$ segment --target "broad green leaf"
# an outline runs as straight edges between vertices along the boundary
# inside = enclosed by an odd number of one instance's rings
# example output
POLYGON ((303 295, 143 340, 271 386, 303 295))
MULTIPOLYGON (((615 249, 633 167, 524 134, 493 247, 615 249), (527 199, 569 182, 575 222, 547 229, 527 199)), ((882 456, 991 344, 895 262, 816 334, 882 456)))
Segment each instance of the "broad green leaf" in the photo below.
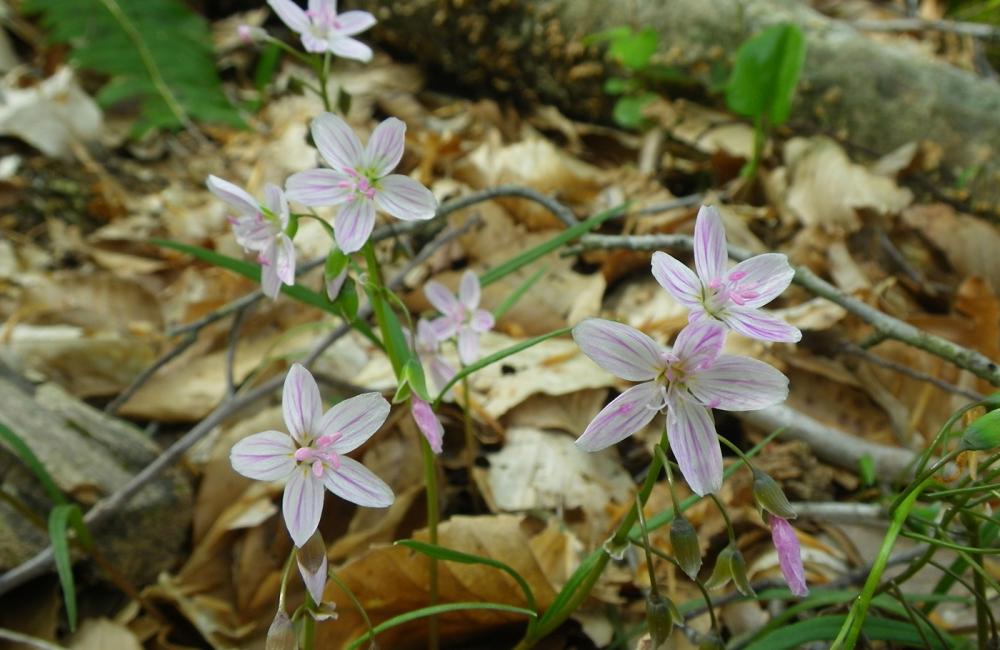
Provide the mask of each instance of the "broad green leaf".
POLYGON ((612 116, 614 120, 619 126, 629 129, 638 129, 645 125, 647 120, 643 114, 643 108, 654 99, 657 95, 650 93, 639 95, 628 95, 620 97, 614 104, 612 116))
POLYGON ((28 445, 13 431, 5 425, 0 424, 0 439, 9 446, 20 459, 33 473, 54 504, 66 504, 68 501, 44 466, 28 445))
POLYGON ((421 399, 426 402, 430 402, 431 400, 426 383, 425 375, 421 364, 418 358, 414 356, 410 356, 405 363, 403 370, 403 379, 417 395, 421 399))
POLYGON ((612 38, 609 49, 609 55, 625 67, 634 70, 640 70, 646 67, 659 45, 659 35, 654 29, 646 27, 638 32, 620 33, 612 38))
POLYGON ((772 125, 782 125, 789 117, 795 89, 805 57, 805 40, 799 27, 791 24, 780 24, 767 29, 744 42, 737 52, 735 64, 726 87, 726 101, 730 109, 745 116, 765 119, 772 125))
POLYGON ((633 84, 631 80, 619 77, 610 77, 605 82, 603 88, 604 92, 611 95, 620 95, 632 89, 633 84))
POLYGON ((509 574, 519 585, 525 596, 525 601, 531 610, 535 610, 535 602, 534 595, 530 587, 523 577, 514 569, 508 565, 495 559, 478 556, 415 540, 409 539, 395 542, 395 545, 404 546, 428 556, 436 559, 466 564, 479 564, 493 567, 509 574))

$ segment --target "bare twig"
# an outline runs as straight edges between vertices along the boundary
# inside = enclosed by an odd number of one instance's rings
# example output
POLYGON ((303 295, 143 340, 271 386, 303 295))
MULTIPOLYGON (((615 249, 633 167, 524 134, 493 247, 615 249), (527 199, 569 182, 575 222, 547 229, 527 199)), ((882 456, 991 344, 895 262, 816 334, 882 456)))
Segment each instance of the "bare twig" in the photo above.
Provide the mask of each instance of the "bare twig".
POLYGON ((234 374, 235 356, 239 338, 239 333, 246 317, 252 309, 254 303, 251 303, 238 310, 231 326, 227 344, 225 368, 226 380, 226 397, 231 397, 236 393, 237 389, 234 374))
POLYGON ((680 197, 664 203, 649 206, 624 213, 624 216, 634 216, 641 217, 658 215, 671 210, 686 207, 691 207, 700 204, 706 195, 699 193, 680 197))
MULTIPOLYGON (((984 355, 943 338, 924 331, 910 324, 886 314, 862 301, 845 294, 807 268, 799 266, 792 281, 814 294, 835 303, 875 328, 877 334, 900 341, 944 359, 1000 387, 1000 369, 997 364, 984 355)), ((619 249, 646 251, 667 249, 678 251, 692 251, 693 239, 685 235, 647 235, 629 236, 585 235, 572 250, 619 249)), ((729 245, 729 256, 739 262, 753 256, 748 250, 729 245)))
POLYGON ((887 520, 885 508, 879 504, 832 502, 796 502, 791 505, 799 517, 834 523, 874 525, 884 527, 887 520))
POLYGON ((844 343, 842 347, 843 351, 861 358, 868 362, 894 371, 917 380, 929 383, 945 391, 959 395, 973 401, 980 401, 984 396, 977 392, 959 387, 925 373, 871 353, 859 346, 852 343, 844 343))
POLYGON ((1000 39, 1000 27, 984 23, 944 20, 931 20, 916 18, 901 18, 897 19, 873 20, 856 20, 851 23, 858 31, 881 32, 935 31, 992 40, 1000 39))
POLYGON ((42 650, 65 650, 65 647, 39 638, 4 628, 0 628, 0 638, 21 645, 42 650))
POLYGON ((183 339, 164 353, 152 364, 144 370, 116 397, 106 405, 104 412, 110 414, 114 414, 160 369, 179 356, 195 342, 197 337, 195 332, 189 332, 183 339))

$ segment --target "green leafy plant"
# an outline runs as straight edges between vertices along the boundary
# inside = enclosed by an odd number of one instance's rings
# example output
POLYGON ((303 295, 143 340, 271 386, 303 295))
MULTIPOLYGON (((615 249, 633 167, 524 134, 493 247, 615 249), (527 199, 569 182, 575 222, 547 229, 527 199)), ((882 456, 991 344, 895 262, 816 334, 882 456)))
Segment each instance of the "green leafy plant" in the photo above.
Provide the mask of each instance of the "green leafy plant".
POLYGON ((620 26, 583 38, 584 44, 608 43, 607 57, 622 67, 623 76, 610 77, 605 81, 604 90, 607 94, 618 96, 613 109, 612 117, 617 124, 627 129, 641 129, 648 125, 643 113, 643 108, 658 96, 651 89, 657 84, 687 81, 686 76, 677 68, 653 62, 653 57, 660 45, 658 33, 649 27, 636 31, 626 26, 620 26))
POLYGON ((72 46, 72 62, 79 67, 108 76, 109 80, 96 97, 102 105, 109 106, 125 101, 137 101, 140 109, 139 117, 133 128, 133 135, 141 135, 154 128, 192 128, 194 121, 242 126, 242 121, 223 93, 216 69, 208 25, 204 19, 178 0, 27 0, 24 5, 25 12, 40 14, 42 23, 54 42, 72 46))
POLYGON ((806 48, 804 36, 798 26, 790 24, 778 24, 767 29, 744 42, 736 53, 735 63, 725 89, 726 102, 730 110, 753 119, 755 131, 754 155, 743 172, 746 177, 753 178, 758 167, 767 130, 786 122, 791 112, 792 101, 805 56, 806 48))

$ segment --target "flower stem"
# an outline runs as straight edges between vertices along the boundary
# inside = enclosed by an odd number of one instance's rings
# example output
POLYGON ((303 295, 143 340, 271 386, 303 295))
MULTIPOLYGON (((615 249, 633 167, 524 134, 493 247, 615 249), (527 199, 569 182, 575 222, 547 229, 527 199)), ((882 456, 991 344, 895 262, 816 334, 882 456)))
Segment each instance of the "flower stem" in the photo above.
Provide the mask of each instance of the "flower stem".
POLYGON ((754 472, 755 468, 748 456, 734 443, 718 433, 716 435, 719 441, 737 454, 749 471, 754 472))
POLYGON ((331 53, 328 49, 324 54, 322 66, 320 69, 320 85, 321 97, 324 104, 324 107, 327 112, 332 112, 332 110, 328 90, 328 82, 331 60, 331 53))
POLYGON ((724 505, 715 493, 709 493, 709 496, 715 504, 722 515, 725 522, 730 545, 736 546, 736 539, 734 529, 729 515, 724 505))
POLYGON ((470 469, 474 462, 476 455, 476 441, 473 430, 471 414, 471 399, 467 376, 462 376, 461 383, 463 396, 462 397, 463 421, 465 435, 466 451, 466 456, 470 469))
POLYGON ((294 560, 296 556, 297 549, 293 548, 286 561, 283 570, 280 585, 278 607, 278 611, 286 611, 286 595, 288 582, 294 560))
MULTIPOLYGON (((435 456, 427 440, 421 436, 420 443, 424 466, 427 521, 430 545, 438 545, 439 500, 437 481, 437 470, 435 456)), ((429 603, 432 607, 438 604, 438 563, 436 558, 430 556, 428 565, 429 571, 429 603)), ((439 629, 437 616, 429 616, 428 621, 428 649, 437 650, 439 643, 439 629)))
POLYGON ((316 604, 306 589, 305 602, 306 613, 302 618, 302 639, 301 646, 302 650, 314 650, 315 646, 315 632, 316 622, 311 612, 316 609, 316 604))

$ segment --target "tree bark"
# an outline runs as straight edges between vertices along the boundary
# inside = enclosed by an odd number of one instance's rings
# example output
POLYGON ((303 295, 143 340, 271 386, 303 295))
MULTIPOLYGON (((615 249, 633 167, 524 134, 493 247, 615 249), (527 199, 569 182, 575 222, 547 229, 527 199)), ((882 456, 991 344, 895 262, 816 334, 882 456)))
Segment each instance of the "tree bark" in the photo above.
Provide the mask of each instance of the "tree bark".
MULTIPOLYGON (((931 141, 941 148, 941 163, 934 175, 939 190, 947 193, 961 177, 971 177, 964 189, 976 210, 1000 213, 1000 86, 900 46, 872 40, 845 23, 825 17, 798 0, 466 0, 359 0, 353 5, 373 12, 379 20, 374 37, 388 48, 443 70, 458 83, 531 102, 553 103, 572 116, 590 120, 608 119, 611 104, 601 87, 610 72, 599 49, 582 45, 581 37, 620 25, 652 27, 661 33, 661 50, 672 63, 683 65, 704 83, 715 66, 726 65, 744 39, 775 22, 799 23, 807 35, 808 51, 791 121, 797 126, 828 133, 879 156, 913 141, 931 141)), ((951 194, 960 199, 965 193, 954 190, 951 194)))

